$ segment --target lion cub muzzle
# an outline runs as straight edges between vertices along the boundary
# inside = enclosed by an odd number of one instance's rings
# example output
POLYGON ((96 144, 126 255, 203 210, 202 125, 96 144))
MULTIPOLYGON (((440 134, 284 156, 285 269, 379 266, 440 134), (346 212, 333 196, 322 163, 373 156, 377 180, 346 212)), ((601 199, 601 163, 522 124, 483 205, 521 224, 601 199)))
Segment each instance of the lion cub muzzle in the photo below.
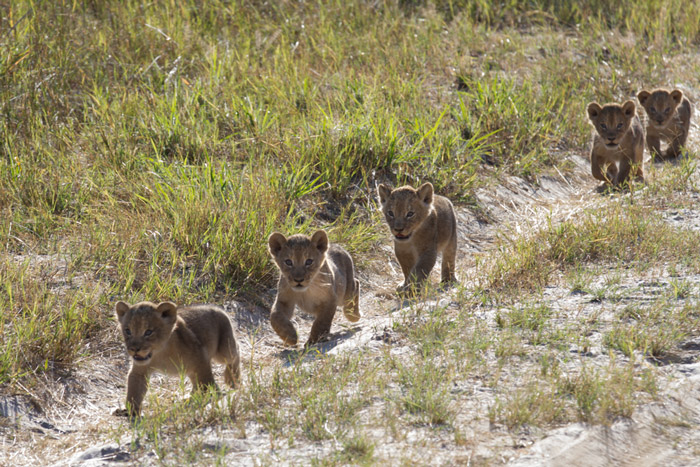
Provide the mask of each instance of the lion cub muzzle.
POLYGON ((395 224, 392 230, 395 240, 400 241, 398 242, 407 241, 411 236, 411 232, 406 233, 404 232, 405 228, 406 227, 399 227, 395 224))

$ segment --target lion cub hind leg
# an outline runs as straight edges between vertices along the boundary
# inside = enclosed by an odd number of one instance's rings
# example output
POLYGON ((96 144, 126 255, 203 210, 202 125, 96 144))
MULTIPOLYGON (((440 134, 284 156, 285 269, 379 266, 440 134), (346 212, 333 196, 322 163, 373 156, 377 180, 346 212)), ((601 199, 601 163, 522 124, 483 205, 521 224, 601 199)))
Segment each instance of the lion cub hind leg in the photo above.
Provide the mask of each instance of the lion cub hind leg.
POLYGON ((240 360, 236 341, 231 330, 225 330, 222 334, 215 358, 218 362, 225 364, 224 377, 225 383, 229 386, 233 388, 237 387, 240 380, 240 360))
POLYGON ((210 362, 202 359, 194 370, 188 375, 193 387, 193 391, 197 391, 202 390, 209 386, 216 388, 217 386, 213 374, 210 362))
POLYGON ((127 377, 127 387, 126 410, 122 411, 115 411, 115 414, 121 416, 125 415, 131 418, 140 416, 142 403, 148 388, 148 373, 139 368, 132 368, 127 377))
POLYGON ((346 292, 346 299, 343 307, 343 311, 346 318, 351 322, 357 322, 361 318, 361 314, 359 308, 360 284, 358 279, 353 279, 354 287, 352 291, 346 292))
POLYGON ((455 234, 443 252, 442 255, 441 282, 444 283, 452 283, 456 281, 455 271, 456 255, 457 248, 456 233, 455 234))

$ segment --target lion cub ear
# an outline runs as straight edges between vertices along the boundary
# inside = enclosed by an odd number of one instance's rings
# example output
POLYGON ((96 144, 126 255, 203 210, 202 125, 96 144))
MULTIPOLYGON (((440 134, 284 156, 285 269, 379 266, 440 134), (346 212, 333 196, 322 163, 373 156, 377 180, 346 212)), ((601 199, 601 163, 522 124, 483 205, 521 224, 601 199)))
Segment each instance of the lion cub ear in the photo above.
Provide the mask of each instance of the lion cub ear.
POLYGON ((377 190, 379 198, 381 204, 384 204, 388 199, 390 195, 392 190, 384 184, 380 184, 377 188, 377 190))
POLYGON ((166 301, 159 304, 156 309, 157 312, 161 313, 161 317, 166 320, 174 320, 177 315, 177 306, 174 302, 166 301))
POLYGON ((676 104, 680 104, 681 101, 683 97, 683 94, 681 90, 675 89, 670 93, 670 94, 672 98, 676 103, 676 104))
POLYGON ((314 247, 317 248, 320 253, 325 253, 328 249, 329 245, 329 241, 326 232, 322 230, 317 230, 311 238, 311 242, 314 247))
POLYGON ((278 232, 274 232, 269 236, 268 241, 269 250, 272 256, 276 256, 281 250, 287 242, 286 237, 282 234, 278 232))
POLYGON ((115 306, 115 311, 118 319, 120 319, 128 312, 130 308, 129 304, 123 301, 118 301, 115 306))
POLYGON ((639 100, 640 104, 644 105, 647 100, 651 95, 648 91, 644 90, 641 90, 637 95, 637 99, 639 100))
POLYGON ((636 106, 634 102, 630 100, 628 100, 622 104, 622 110, 624 114, 627 118, 631 118, 635 115, 636 111, 636 106))
POLYGON ((427 206, 428 205, 432 204, 433 200, 434 189, 432 184, 430 182, 426 182, 417 189, 417 194, 420 200, 424 202, 427 206))
POLYGON ((595 120, 600 114, 602 110, 602 107, 596 102, 592 102, 588 104, 587 108, 587 112, 591 120, 595 120))

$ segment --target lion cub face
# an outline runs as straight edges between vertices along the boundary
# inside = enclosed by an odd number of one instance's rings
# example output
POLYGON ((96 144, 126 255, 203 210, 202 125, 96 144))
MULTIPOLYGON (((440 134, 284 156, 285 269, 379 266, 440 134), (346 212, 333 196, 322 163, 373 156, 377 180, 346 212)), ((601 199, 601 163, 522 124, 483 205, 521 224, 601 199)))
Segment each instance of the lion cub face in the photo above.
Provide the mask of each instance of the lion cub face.
POLYGON ((293 235, 287 238, 279 232, 272 233, 268 240, 270 253, 284 277, 288 282, 292 290, 298 292, 304 292, 309 286, 325 261, 329 243, 326 231, 319 230, 311 237, 301 234, 293 235))
POLYGON ((378 192, 383 213, 396 242, 404 242, 409 240, 416 229, 423 223, 430 211, 433 199, 433 187, 431 183, 426 183, 415 189, 410 186, 405 186, 392 190, 381 183, 378 187, 378 192))
POLYGON ((683 92, 677 89, 670 91, 663 89, 659 89, 649 92, 644 90, 639 92, 637 96, 640 103, 644 108, 649 118, 651 124, 658 127, 665 127, 673 117, 677 107, 681 102, 683 98, 683 92))
POLYGON ((141 302, 132 306, 120 300, 115 307, 117 316, 125 342, 128 354, 132 357, 134 365, 148 365, 152 358, 167 342, 177 321, 176 305, 170 301, 157 304, 149 302, 141 302))
POLYGON ((602 107, 595 102, 589 104, 587 110, 590 119, 606 147, 613 149, 617 148, 621 140, 627 132, 630 126, 631 120, 636 116, 636 107, 633 101, 627 101, 621 105, 615 104, 607 104, 602 107))

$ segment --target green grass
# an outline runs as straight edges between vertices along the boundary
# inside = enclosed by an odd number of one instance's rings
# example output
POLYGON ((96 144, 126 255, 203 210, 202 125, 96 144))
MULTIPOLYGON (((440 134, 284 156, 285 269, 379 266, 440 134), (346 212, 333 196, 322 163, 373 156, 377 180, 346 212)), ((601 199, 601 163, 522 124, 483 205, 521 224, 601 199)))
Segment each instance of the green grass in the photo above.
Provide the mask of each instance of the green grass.
POLYGON ((656 380, 649 370, 636 369, 634 365, 620 366, 612 364, 609 368, 597 369, 584 365, 577 374, 562 374, 558 368, 541 378, 530 381, 520 388, 499 398, 489 410, 489 417, 492 422, 503 423, 511 429, 517 429, 527 426, 555 425, 575 421, 581 421, 591 423, 611 424, 620 417, 630 417, 640 400, 650 400, 657 392, 656 380))
MULTIPOLYGON (((624 202, 612 204, 601 211, 594 209, 582 213, 575 219, 551 225, 529 237, 518 238, 499 247, 500 255, 496 255, 491 263, 486 265, 486 272, 481 287, 488 291, 509 290, 535 290, 549 282, 556 271, 575 271, 584 263, 624 264, 643 270, 649 265, 660 261, 681 262, 697 268, 697 255, 687 253, 697 251, 700 246, 700 235, 690 230, 680 236, 675 228, 663 222, 659 215, 649 211, 645 205, 630 205, 624 202)), ((600 301, 612 287, 608 285, 602 290, 587 289, 600 301)))
POLYGON ((680 308, 661 301, 651 307, 635 309, 625 308, 620 314, 620 318, 604 336, 604 344, 611 348, 616 349, 631 357, 635 351, 654 357, 661 357, 689 336, 693 334, 698 325, 700 317, 698 316, 696 304, 688 304, 680 308))

